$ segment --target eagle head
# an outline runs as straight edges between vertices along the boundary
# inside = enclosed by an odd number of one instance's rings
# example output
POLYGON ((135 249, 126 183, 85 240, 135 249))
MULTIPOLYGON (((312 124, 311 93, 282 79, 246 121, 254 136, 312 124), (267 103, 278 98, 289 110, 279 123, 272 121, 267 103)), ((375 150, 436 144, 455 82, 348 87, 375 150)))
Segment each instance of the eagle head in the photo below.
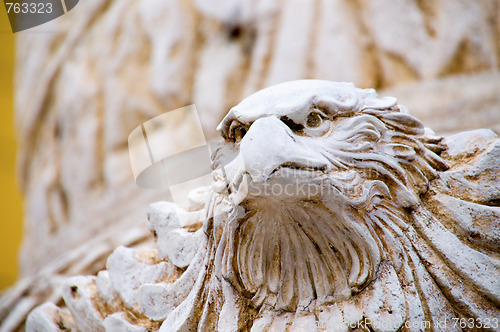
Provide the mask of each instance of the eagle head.
POLYGON ((426 191, 429 181, 435 177, 437 170, 444 170, 447 166, 437 154, 441 149, 438 138, 428 134, 420 121, 410 115, 391 97, 379 99, 373 89, 360 89, 351 84, 317 80, 301 80, 281 84, 259 91, 231 109, 218 127, 224 140, 215 152, 213 158, 217 192, 232 205, 232 211, 220 226, 222 230, 220 264, 222 275, 257 306, 265 304, 278 309, 291 310, 309 305, 313 301, 338 301, 362 290, 374 277, 384 249, 375 230, 373 215, 390 214, 391 218, 405 219, 407 213, 418 204, 420 195, 426 191))

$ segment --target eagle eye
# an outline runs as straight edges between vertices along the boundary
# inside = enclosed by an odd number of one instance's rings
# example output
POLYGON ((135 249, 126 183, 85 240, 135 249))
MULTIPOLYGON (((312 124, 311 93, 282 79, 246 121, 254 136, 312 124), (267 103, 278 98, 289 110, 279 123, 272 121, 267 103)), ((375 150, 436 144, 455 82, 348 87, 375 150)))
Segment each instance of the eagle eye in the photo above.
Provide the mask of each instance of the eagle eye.
POLYGON ((315 128, 319 127, 322 123, 323 121, 323 117, 318 113, 316 112, 312 112, 308 114, 306 121, 306 126, 309 128, 315 128))
POLYGON ((312 137, 319 137, 324 135, 330 131, 332 123, 328 116, 318 108, 314 108, 307 116, 304 122, 304 128, 302 134, 312 137))
POLYGON ((233 121, 230 126, 229 133, 229 137, 227 137, 235 143, 239 143, 242 140, 245 135, 247 131, 246 127, 241 123, 237 121, 233 121))

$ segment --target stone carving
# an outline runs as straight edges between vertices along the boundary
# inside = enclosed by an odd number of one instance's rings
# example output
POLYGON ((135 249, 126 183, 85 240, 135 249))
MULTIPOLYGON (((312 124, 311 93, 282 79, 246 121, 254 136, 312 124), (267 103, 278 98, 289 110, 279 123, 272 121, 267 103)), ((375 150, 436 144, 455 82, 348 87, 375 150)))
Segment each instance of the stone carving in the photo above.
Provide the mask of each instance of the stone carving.
POLYGON ((351 84, 314 80, 303 80, 280 84, 258 92, 231 109, 219 126, 223 141, 213 155, 213 185, 191 194, 191 209, 185 210, 169 202, 152 203, 148 216, 150 226, 155 236, 156 248, 117 248, 107 260, 106 269, 95 276, 69 278, 63 292, 64 306, 47 303, 35 309, 28 318, 27 331, 72 329, 99 331, 212 331, 250 330, 255 331, 344 331, 355 329, 379 331, 458 330, 464 327, 499 330, 500 304, 500 207, 500 185, 499 181, 500 139, 490 130, 479 130, 457 134, 443 139, 434 135, 391 97, 379 99, 373 89, 361 90, 351 84))

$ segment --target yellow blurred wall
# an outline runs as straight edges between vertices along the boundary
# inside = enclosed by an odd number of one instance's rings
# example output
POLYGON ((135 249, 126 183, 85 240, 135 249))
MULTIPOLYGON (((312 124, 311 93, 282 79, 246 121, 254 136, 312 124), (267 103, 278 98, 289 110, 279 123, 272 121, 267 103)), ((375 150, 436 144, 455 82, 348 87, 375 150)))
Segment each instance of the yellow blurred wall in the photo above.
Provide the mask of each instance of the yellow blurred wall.
POLYGON ((14 58, 14 35, 11 31, 5 8, 1 3, 0 16, 0 153, 0 270, 0 290, 12 285, 17 277, 18 265, 17 260, 22 231, 22 202, 20 193, 17 186, 15 175, 15 164, 16 142, 13 115, 13 80, 14 58))

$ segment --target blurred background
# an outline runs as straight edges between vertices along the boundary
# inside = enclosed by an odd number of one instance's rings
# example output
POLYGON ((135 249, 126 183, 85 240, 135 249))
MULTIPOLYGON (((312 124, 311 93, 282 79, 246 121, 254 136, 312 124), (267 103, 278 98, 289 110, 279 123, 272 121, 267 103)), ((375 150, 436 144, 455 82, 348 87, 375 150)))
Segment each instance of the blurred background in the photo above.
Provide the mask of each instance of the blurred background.
POLYGON ((16 137, 14 127, 14 102, 13 79, 15 54, 14 47, 14 35, 11 31, 7 15, 2 12, 0 16, 0 43, 1 47, 0 58, 0 143, 2 155, 0 159, 0 199, 2 207, 0 213, 0 291, 15 282, 17 276, 18 262, 18 248, 21 242, 22 224, 22 201, 15 174, 16 137))
MULTIPOLYGON (((21 330, 25 315, 34 307, 47 300, 60 303, 60 285, 69 275, 94 274, 105 266, 106 257, 119 245, 136 246, 152 241, 146 218, 148 203, 170 199, 170 192, 141 189, 134 183, 126 140, 133 129, 155 116, 191 104, 197 106, 207 140, 216 137, 215 127, 227 111, 245 97, 267 86, 294 79, 311 78, 353 82, 359 87, 376 89, 382 95, 393 95, 416 116, 440 135, 484 127, 500 131, 500 0, 316 0, 312 1, 298 0, 90 0, 81 2, 67 14, 41 26, 17 33, 14 65, 13 35, 2 12, 1 95, 2 160, 1 289, 13 282, 16 272, 15 256, 23 227, 23 242, 19 252, 19 281, 0 296, 0 331, 21 330), (16 138, 18 142, 16 176, 24 201, 23 211, 13 175, 16 138)), ((184 132, 164 144, 175 146, 190 138, 184 132)))

